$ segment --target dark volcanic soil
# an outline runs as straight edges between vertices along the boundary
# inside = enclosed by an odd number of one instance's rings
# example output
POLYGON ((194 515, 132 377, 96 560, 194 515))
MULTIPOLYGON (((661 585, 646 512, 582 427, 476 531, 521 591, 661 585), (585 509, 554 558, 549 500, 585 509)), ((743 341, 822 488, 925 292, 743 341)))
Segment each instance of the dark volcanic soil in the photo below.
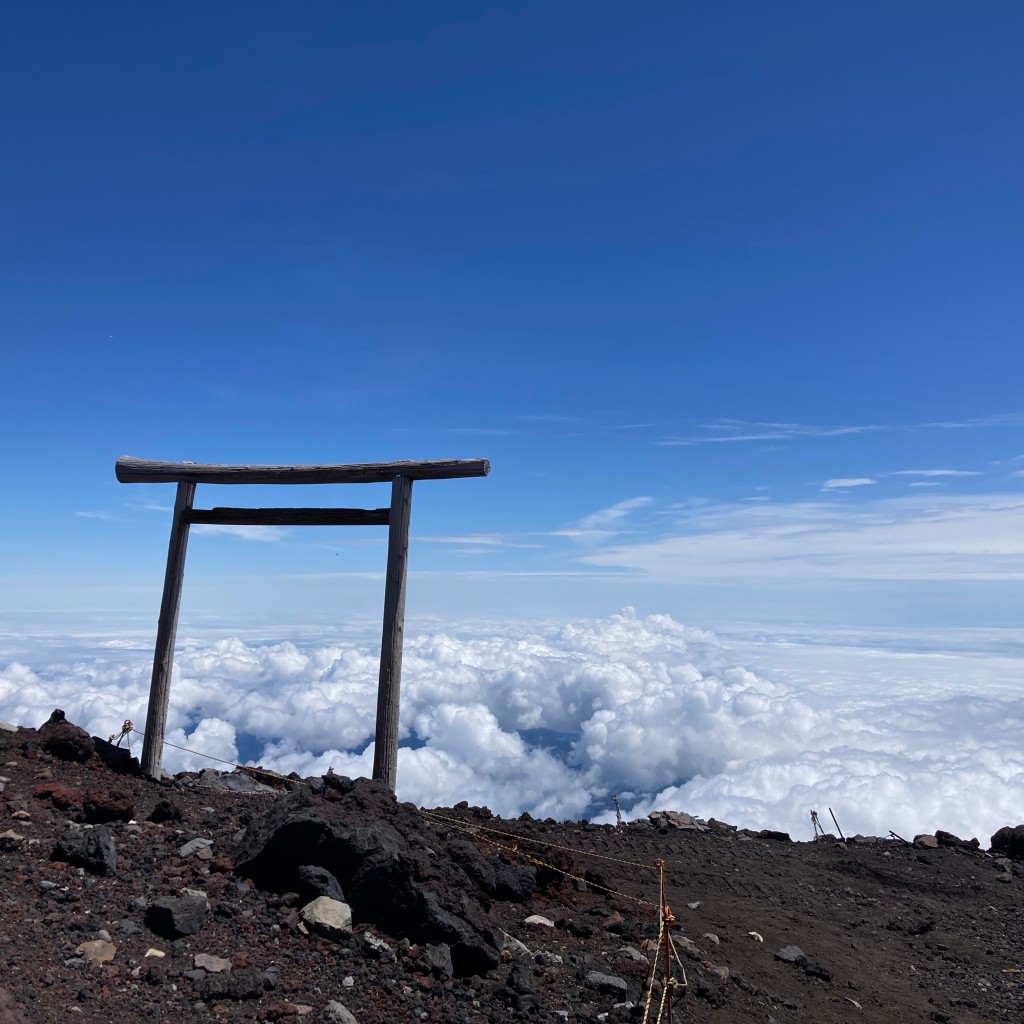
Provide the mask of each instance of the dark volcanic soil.
MULTIPOLYGON (((678 828, 665 818, 619 827, 493 818, 486 809, 462 807, 425 812, 398 802, 374 782, 327 777, 249 793, 223 788, 252 786, 249 776, 187 775, 159 783, 111 770, 70 727, 0 733, 0 1022, 241 1021, 295 1019, 350 1022, 643 1021, 659 920, 657 859, 665 862, 666 898, 678 921, 670 929, 689 983, 675 992, 674 1020, 719 1022, 1024 1021, 1022 891, 1018 865, 966 845, 915 847, 896 841, 795 843, 714 823, 708 831, 678 828), (307 925, 314 896, 328 891, 352 909, 352 925, 307 925)), ((661 984, 657 984, 648 1019, 656 1020, 661 984)))

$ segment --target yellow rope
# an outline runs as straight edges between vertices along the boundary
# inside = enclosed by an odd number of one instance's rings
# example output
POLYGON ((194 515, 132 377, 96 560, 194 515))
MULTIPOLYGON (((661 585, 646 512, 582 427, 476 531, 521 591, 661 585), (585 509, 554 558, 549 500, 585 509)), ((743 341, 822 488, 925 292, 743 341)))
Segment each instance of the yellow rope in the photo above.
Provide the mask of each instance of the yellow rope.
MULTIPOLYGON (((660 956, 661 949, 665 924, 663 915, 659 914, 659 931, 657 939, 657 946, 654 958, 651 964, 651 973, 648 981, 643 1020, 643 1024, 648 1024, 650 1010, 651 1000, 653 996, 653 986, 657 971, 657 967, 660 956)), ((657 1020, 660 1021, 661 1017, 661 1009, 659 1008, 657 1020)), ((662 997, 662 1006, 664 1001, 664 991, 662 997)))

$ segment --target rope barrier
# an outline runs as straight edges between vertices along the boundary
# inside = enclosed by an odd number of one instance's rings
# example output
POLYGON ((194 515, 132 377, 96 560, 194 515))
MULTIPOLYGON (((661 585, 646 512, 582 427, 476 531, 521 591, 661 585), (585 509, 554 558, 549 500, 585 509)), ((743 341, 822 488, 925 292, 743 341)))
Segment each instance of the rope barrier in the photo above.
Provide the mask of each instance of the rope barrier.
MULTIPOLYGON (((651 864, 583 850, 486 826, 467 823, 459 819, 421 808, 420 813, 427 819, 456 829, 497 848, 590 887, 653 909, 658 913, 659 932, 646 991, 643 1024, 650 1024, 650 1012, 659 961, 664 957, 662 989, 654 1024, 660 1024, 663 1019, 669 1024, 673 1024, 673 1000, 675 991, 688 986, 686 973, 669 929, 676 919, 666 899, 664 869, 666 860, 659 858, 651 864), (547 862, 518 847, 524 843, 561 851, 577 857, 601 860, 623 866, 658 871, 659 903, 644 899, 587 879, 547 862), (509 845, 481 833, 489 833, 512 841, 509 845), (673 975, 673 960, 682 974, 682 982, 673 975)), ((165 739, 163 745, 228 765, 252 777, 261 775, 279 782, 288 781, 285 776, 264 769, 241 765, 233 761, 170 742, 165 739)), ((144 732, 135 728, 130 719, 125 719, 120 734, 112 734, 109 741, 118 746, 125 739, 130 753, 130 737, 133 733, 144 737, 144 732)))
MULTIPOLYGON (((167 746, 221 763, 226 764, 252 777, 261 775, 279 782, 290 781, 286 777, 262 768, 242 765, 227 759, 173 743, 165 739, 163 743, 167 746)), ((144 736, 144 732, 134 728, 128 719, 124 724, 131 727, 130 731, 140 736, 144 736)))
MULTIPOLYGON (((434 812, 420 809, 420 813, 429 818, 440 819, 460 830, 497 848, 523 858, 537 865, 556 872, 572 880, 581 882, 586 885, 643 905, 658 909, 657 905, 653 902, 589 880, 540 859, 525 851, 519 849, 517 845, 506 845, 488 837, 476 835, 475 826, 467 826, 447 816, 438 815, 434 812)), ((582 857, 595 856, 585 851, 580 851, 556 844, 524 839, 523 841, 534 842, 575 854, 582 857)), ((501 833, 496 830, 486 830, 505 835, 513 835, 509 833, 501 833)), ((652 867, 638 862, 634 866, 652 867)), ((635 862, 621 861, 620 863, 631 865, 635 862)))
POLYGON ((570 853, 616 863, 621 865, 649 870, 657 870, 654 864, 633 861, 589 851, 583 851, 559 844, 537 839, 522 836, 516 833, 474 824, 467 827, 465 822, 459 819, 433 811, 421 810, 424 814, 464 828, 494 833, 519 842, 525 842, 560 850, 570 853))

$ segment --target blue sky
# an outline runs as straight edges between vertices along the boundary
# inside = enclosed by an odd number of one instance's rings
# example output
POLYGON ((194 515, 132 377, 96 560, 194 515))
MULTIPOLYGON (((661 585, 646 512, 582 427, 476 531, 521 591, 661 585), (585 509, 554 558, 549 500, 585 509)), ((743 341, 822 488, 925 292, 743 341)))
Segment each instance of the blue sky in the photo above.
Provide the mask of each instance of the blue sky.
MULTIPOLYGON (((71 4, 10 6, 0 51, 0 294, 4 471, 0 520, 0 719, 38 725, 56 704, 98 735, 143 720, 174 488, 115 482, 117 456, 229 463, 329 463, 458 457, 491 459, 489 478, 415 484, 398 795, 428 805, 469 799, 508 814, 610 815, 613 792, 632 815, 667 806, 746 824, 809 832, 808 807, 833 806, 847 831, 947 829, 982 836, 1018 818, 1023 795, 1024 419, 1020 276, 1024 260, 1024 92, 1020 56, 1024 11, 1019 3, 359 3, 71 4)), ((195 527, 190 545, 167 738, 231 761, 251 756, 280 771, 369 770, 386 547, 383 529, 322 528, 219 531, 195 527)), ((197 505, 384 505, 387 487, 199 488, 197 505)), ((206 764, 169 747, 170 769, 206 764)))
MULTIPOLYGON (((1001 625, 1019 620, 1024 559, 1024 401, 1021 397, 1020 269, 1024 262, 1021 6, 1009 3, 721 4, 227 3, 20 5, 8 12, 0 71, 6 103, 0 187, 5 466, 0 572, 5 613, 105 616, 108 624, 155 621, 173 489, 115 483, 117 455, 215 462, 349 462, 406 458, 489 457, 490 478, 416 485, 409 614, 444 619, 605 614, 627 604, 701 624, 733 618, 1001 625)), ((183 620, 246 624, 378 617, 385 548, 379 531, 312 529, 192 537, 183 620)), ((386 504, 385 490, 362 487, 233 493, 200 487, 198 504, 386 504)))

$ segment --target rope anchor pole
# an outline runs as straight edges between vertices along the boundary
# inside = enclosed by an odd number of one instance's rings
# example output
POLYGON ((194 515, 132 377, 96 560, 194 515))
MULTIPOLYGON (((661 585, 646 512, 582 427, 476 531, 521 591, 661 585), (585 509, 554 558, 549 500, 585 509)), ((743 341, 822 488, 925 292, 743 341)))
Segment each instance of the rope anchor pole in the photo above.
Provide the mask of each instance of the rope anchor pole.
POLYGON ((120 733, 114 733, 110 735, 108 742, 113 743, 115 747, 120 747, 122 740, 125 740, 129 754, 131 754, 130 739, 131 733, 135 730, 131 719, 125 719, 122 726, 120 733))

